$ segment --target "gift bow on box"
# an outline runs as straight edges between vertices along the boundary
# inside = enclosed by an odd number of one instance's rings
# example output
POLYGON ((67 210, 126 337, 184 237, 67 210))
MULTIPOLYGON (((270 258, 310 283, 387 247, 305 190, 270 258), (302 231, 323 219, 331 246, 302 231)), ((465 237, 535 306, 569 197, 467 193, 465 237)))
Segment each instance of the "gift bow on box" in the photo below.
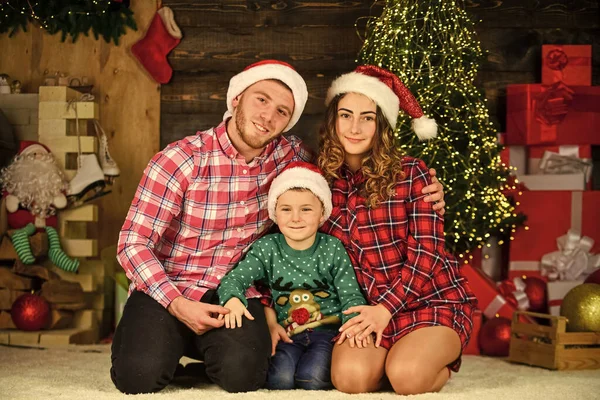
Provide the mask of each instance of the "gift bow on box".
POLYGON ((578 157, 578 153, 565 155, 550 151, 545 151, 539 165, 544 174, 570 174, 583 173, 586 177, 589 169, 593 165, 589 162, 584 161, 578 157))
POLYGON ((559 49, 554 49, 549 52, 546 56, 545 63, 551 70, 562 70, 566 67, 569 62, 568 56, 563 50, 559 49))
POLYGON ((560 124, 570 110, 575 91, 560 81, 548 86, 547 86, 538 94, 534 100, 534 107, 536 120, 542 124, 549 126, 560 124))
POLYGON ((543 276, 547 276, 551 280, 575 280, 579 278, 583 275, 588 275, 600 266, 600 254, 595 255, 590 253, 595 241, 587 236, 581 237, 580 233, 574 230, 569 230, 567 234, 562 236, 557 239, 557 246, 559 251, 548 253, 542 256, 541 265, 541 272, 543 276))
POLYGON ((515 307, 520 310, 528 310, 530 306, 530 302, 528 296, 525 292, 526 284, 521 277, 516 277, 512 279, 508 279, 498 283, 498 289, 505 299, 515 307))

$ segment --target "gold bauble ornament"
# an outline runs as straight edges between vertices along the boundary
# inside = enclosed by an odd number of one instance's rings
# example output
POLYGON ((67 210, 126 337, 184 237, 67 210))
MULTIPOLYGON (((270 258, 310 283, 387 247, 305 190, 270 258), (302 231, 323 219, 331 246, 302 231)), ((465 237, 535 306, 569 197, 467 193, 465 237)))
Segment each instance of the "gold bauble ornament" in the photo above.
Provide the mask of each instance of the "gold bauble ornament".
POLYGON ((600 332, 600 284, 585 283, 575 287, 568 292, 564 298, 560 310, 560 315, 568 318, 567 327, 567 331, 574 332, 600 332))

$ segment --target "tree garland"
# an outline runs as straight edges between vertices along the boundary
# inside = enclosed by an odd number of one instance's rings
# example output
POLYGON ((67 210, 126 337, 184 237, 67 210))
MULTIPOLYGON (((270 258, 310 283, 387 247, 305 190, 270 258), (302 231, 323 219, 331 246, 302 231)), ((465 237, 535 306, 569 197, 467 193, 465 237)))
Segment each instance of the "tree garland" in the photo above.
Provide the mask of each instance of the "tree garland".
POLYGON ((137 31, 137 26, 133 17, 133 13, 129 8, 129 0, 6 0, 0 2, 0 33, 9 33, 9 37, 14 36, 21 28, 25 33, 30 22, 51 34, 62 33, 61 41, 65 41, 69 35, 74 43, 81 33, 88 37, 90 29, 96 40, 101 36, 108 44, 112 41, 118 46, 120 36, 126 33, 126 26, 137 31))

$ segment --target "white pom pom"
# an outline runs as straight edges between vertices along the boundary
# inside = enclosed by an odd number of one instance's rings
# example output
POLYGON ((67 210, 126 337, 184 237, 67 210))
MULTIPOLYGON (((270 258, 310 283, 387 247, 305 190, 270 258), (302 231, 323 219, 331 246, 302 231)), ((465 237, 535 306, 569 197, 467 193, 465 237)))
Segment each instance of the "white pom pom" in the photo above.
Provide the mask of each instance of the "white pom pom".
POLYGON ((413 130, 421 141, 430 139, 434 138, 437 134, 437 124, 435 120, 424 116, 412 120, 412 126, 413 130))
POLYGON ((52 203, 56 208, 60 209, 65 208, 67 204, 67 200, 64 194, 59 194, 54 197, 52 203))

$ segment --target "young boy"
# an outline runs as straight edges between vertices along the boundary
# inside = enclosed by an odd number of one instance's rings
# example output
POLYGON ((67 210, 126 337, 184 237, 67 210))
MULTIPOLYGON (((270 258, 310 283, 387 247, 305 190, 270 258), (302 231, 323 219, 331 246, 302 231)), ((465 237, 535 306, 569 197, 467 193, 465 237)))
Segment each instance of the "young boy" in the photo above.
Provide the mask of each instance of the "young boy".
MULTIPOLYGON (((359 288, 353 268, 347 253, 340 241, 334 237, 317 232, 319 227, 328 219, 332 211, 331 194, 328 184, 317 167, 306 162, 294 162, 275 178, 268 193, 268 206, 269 216, 278 226, 281 233, 268 235, 256 241, 244 258, 231 272, 224 277, 218 289, 219 302, 231 312, 223 316, 226 328, 233 328, 242 326, 242 316, 254 319, 246 308, 247 303, 244 293, 256 281, 266 281, 271 289, 275 312, 265 311, 273 344, 276 348, 267 376, 267 388, 280 390, 298 388, 310 390, 331 389, 330 369, 333 340, 338 334, 338 328, 353 315, 343 315, 342 311, 354 306, 367 304, 359 288)), ((359 348, 366 345, 371 337, 358 344, 359 348)))

